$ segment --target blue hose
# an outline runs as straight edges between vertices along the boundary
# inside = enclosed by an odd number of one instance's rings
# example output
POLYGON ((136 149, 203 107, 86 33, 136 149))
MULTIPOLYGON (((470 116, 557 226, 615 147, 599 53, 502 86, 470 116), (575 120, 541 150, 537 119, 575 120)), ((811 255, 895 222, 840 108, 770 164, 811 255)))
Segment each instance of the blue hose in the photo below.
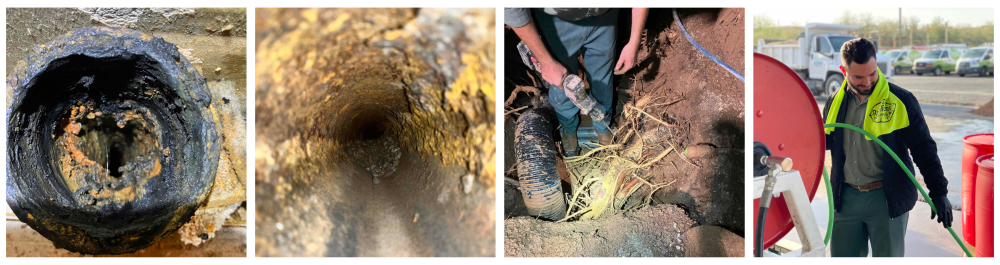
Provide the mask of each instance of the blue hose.
POLYGON ((693 38, 686 30, 680 20, 677 13, 675 8, 673 11, 673 16, 676 21, 682 32, 689 42, 705 55, 724 68, 729 72, 738 78, 741 82, 745 82, 744 76, 739 73, 734 69, 726 64, 706 50, 696 42, 693 38))

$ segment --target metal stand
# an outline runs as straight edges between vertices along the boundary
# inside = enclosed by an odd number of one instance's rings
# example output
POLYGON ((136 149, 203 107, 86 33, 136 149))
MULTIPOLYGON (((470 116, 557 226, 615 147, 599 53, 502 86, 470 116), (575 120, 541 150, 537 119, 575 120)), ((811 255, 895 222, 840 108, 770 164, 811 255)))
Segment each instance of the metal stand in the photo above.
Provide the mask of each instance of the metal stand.
MULTIPOLYGON (((796 256, 807 257, 825 257, 827 254, 827 246, 823 243, 824 235, 820 233, 817 221, 810 205, 810 201, 801 178, 799 171, 795 170, 777 174, 774 186, 774 197, 785 196, 785 201, 799 237, 802 241, 802 248, 781 256, 786 257, 792 257, 796 256)), ((761 197, 765 187, 765 176, 754 177, 754 188, 753 193, 756 199, 761 197)))

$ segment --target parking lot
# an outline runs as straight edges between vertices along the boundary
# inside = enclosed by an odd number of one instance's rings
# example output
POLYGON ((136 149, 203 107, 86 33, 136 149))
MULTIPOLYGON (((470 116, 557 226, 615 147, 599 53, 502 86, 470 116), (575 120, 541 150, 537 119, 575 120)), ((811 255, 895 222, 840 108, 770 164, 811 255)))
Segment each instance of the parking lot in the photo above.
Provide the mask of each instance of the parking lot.
POLYGON ((975 74, 961 77, 953 73, 951 75, 933 76, 926 75, 920 76, 913 74, 903 74, 894 76, 890 82, 912 92, 921 103, 973 107, 978 107, 992 99, 994 95, 994 76, 980 77, 975 74))

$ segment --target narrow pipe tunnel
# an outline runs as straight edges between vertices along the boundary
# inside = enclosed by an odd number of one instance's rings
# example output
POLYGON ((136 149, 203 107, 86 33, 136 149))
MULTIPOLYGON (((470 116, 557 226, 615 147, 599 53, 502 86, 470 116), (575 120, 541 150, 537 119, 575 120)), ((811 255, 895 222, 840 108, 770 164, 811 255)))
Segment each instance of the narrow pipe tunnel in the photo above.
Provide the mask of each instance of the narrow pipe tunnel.
POLYGON ((343 120, 335 119, 330 124, 334 143, 339 143, 347 155, 345 163, 351 164, 356 168, 364 168, 358 175, 370 179, 373 184, 378 184, 386 178, 392 178, 397 171, 403 151, 413 150, 421 143, 412 143, 416 138, 407 138, 403 139, 404 148, 400 148, 400 140, 399 135, 405 135, 410 132, 406 130, 407 125, 403 113, 409 112, 407 101, 401 89, 375 86, 371 88, 364 88, 341 94, 332 99, 335 105, 344 105, 334 116, 345 117, 343 120))
MULTIPOLYGON (((493 256, 495 251, 494 180, 493 157, 492 98, 468 84, 486 85, 485 80, 469 79, 468 74, 492 76, 492 71, 475 55, 459 58, 445 50, 435 49, 456 43, 443 42, 434 35, 424 35, 423 43, 401 31, 392 39, 385 37, 387 31, 398 31, 418 13, 412 9, 326 10, 299 10, 278 9, 259 11, 260 28, 257 65, 256 224, 257 256, 493 256), (342 29, 330 29, 323 23, 346 17, 363 16, 390 29, 356 28, 358 21, 344 20, 342 29), (302 22, 303 27, 290 30, 270 22, 302 22), (311 21, 316 11, 319 21, 311 21)), ((482 51, 492 51, 492 45, 473 45, 482 51)))
MULTIPOLYGON (((342 89, 327 102, 302 111, 320 113, 316 120, 325 121, 316 136, 302 139, 306 152, 315 156, 301 160, 291 169, 282 168, 280 174, 290 177, 292 183, 285 194, 265 184, 258 192, 259 201, 267 201, 260 196, 283 195, 282 208, 262 202, 258 208, 260 216, 281 215, 299 207, 322 208, 324 212, 310 212, 304 216, 276 216, 273 224, 266 225, 258 219, 258 224, 264 229, 277 228, 277 233, 260 232, 257 237, 273 237, 280 244, 262 249, 295 247, 284 240, 316 240, 325 242, 326 250, 317 254, 329 256, 453 256, 485 254, 490 243, 483 238, 486 226, 493 227, 484 206, 493 204, 485 189, 465 189, 475 181, 464 164, 444 164, 439 154, 420 150, 434 140, 421 134, 427 131, 414 115, 403 90, 393 85, 375 83, 379 85, 342 89), (301 197, 305 202, 296 202, 301 197)), ((454 127, 433 119, 431 125, 443 131, 454 127)), ((279 152, 288 154, 303 151, 293 147, 279 152)), ((293 252, 288 255, 308 254, 293 252)))

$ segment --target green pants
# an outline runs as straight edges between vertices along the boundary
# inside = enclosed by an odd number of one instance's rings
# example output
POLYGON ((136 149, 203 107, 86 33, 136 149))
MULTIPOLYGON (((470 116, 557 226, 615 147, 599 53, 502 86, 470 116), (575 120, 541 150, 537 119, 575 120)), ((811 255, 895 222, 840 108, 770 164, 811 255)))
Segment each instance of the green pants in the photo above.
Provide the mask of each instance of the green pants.
POLYGON ((890 218, 884 188, 865 192, 849 186, 845 186, 842 196, 842 209, 836 213, 832 237, 830 243, 831 256, 836 257, 867 257, 870 240, 873 257, 902 257, 904 253, 904 239, 908 217, 908 212, 895 218, 890 218))

